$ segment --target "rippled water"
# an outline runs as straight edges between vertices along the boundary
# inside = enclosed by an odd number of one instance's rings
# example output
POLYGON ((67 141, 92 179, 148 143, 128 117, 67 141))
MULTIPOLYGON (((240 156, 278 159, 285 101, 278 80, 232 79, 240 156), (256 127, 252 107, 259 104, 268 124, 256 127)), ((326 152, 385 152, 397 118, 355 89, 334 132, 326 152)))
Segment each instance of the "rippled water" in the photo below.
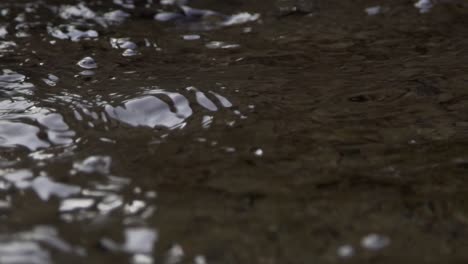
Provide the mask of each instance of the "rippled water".
POLYGON ((464 202, 468 159, 467 81, 467 4, 462 1, 347 1, 277 0, 251 1, 111 0, 107 1, 3 0, 0 7, 0 263, 112 263, 326 263, 443 263, 464 261, 468 213, 464 202))

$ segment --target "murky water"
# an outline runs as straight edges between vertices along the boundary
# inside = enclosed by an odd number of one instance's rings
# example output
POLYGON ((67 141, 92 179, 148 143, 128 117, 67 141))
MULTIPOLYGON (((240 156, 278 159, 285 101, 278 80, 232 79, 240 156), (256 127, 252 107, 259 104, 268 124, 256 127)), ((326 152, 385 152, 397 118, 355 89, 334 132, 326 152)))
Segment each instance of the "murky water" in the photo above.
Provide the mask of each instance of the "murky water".
POLYGON ((104 1, 2 0, 0 9, 0 264, 47 263, 200 263, 446 263, 467 260, 468 212, 466 202, 468 155, 468 8, 464 1, 338 1, 276 0, 254 1, 108 0, 104 1))

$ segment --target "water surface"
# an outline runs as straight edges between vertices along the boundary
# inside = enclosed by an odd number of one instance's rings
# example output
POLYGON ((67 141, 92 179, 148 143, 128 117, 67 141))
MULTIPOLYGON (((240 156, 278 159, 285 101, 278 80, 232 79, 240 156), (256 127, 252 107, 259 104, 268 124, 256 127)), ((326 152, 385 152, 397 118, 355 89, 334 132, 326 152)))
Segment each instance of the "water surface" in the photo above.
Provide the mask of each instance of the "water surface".
POLYGON ((468 212, 465 205, 468 134, 468 66, 467 4, 454 1, 340 1, 275 0, 255 1, 171 1, 115 0, 111 1, 5 0, 0 3, 0 264, 46 263, 227 263, 445 263, 467 260, 468 212))

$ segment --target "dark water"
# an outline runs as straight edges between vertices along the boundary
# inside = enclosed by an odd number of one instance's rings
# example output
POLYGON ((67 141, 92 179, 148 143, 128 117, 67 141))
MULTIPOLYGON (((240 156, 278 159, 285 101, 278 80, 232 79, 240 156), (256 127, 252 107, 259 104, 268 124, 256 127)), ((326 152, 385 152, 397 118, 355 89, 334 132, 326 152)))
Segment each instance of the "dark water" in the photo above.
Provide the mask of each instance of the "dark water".
POLYGON ((67 1, 4 0, 0 1, 0 255, 0 264, 88 263, 195 263, 257 263, 261 264, 316 263, 464 263, 468 258, 468 195, 468 9, 464 2, 432 4, 427 1, 391 0, 374 1, 238 0, 147 1, 143 0, 67 1))

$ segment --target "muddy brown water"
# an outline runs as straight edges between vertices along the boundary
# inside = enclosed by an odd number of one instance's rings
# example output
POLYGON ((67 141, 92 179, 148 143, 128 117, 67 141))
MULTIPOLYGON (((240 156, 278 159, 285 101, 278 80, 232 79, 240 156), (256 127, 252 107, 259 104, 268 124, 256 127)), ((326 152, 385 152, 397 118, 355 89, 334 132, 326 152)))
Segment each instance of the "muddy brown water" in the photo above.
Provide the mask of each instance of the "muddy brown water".
POLYGON ((431 4, 427 1, 398 0, 308 1, 279 0, 179 1, 30 1, 3 0, 0 4, 0 206, 0 264, 53 263, 166 263, 222 264, 247 263, 465 263, 468 259, 468 194, 468 10, 464 2, 431 4))

